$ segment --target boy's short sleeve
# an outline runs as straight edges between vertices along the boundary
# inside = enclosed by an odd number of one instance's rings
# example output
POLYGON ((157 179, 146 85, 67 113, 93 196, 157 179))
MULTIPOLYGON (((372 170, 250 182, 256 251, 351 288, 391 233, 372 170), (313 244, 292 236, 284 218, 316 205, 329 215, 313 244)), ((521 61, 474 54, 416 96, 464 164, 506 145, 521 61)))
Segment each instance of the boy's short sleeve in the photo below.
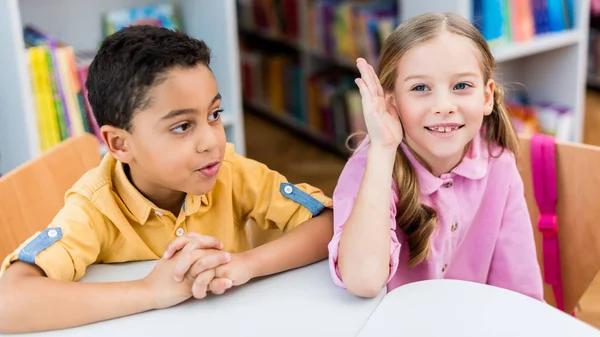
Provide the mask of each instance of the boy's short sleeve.
POLYGON ((233 182, 234 211, 241 219, 254 221, 261 229, 278 229, 284 232, 291 230, 307 220, 318 215, 326 208, 332 208, 332 201, 319 189, 308 184, 290 184, 284 176, 275 171, 270 169, 264 164, 234 153, 228 156, 232 164, 233 182))
POLYGON ((104 221, 102 215, 88 199, 78 194, 70 194, 65 200, 65 204, 46 229, 31 236, 3 261, 0 271, 2 274, 14 261, 21 261, 37 265, 43 270, 48 278, 66 281, 76 281, 84 275, 87 267, 96 261, 100 252, 102 239, 98 234, 95 225, 102 225, 104 221))

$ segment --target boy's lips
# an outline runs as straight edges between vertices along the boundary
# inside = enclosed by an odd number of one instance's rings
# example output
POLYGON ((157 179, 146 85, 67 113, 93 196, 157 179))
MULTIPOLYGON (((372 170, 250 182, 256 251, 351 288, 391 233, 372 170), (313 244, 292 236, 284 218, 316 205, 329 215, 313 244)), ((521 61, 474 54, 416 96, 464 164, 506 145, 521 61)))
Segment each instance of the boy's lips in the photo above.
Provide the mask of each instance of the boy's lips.
POLYGON ((221 165, 221 163, 217 161, 208 164, 197 170, 198 171, 207 177, 211 177, 216 175, 219 171, 219 169, 221 165))

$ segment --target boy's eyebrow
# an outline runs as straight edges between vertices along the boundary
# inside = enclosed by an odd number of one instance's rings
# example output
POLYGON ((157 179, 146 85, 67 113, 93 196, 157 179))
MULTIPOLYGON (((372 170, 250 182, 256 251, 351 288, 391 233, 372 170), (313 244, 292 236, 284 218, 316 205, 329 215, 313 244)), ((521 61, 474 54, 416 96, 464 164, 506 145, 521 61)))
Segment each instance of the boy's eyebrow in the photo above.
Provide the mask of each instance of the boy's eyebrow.
POLYGON ((214 97, 209 105, 209 108, 217 101, 221 99, 222 97, 220 93, 217 93, 215 97, 214 97))
MULTIPOLYGON (((173 110, 171 111, 166 115, 161 118, 161 120, 166 120, 182 115, 196 113, 197 111, 198 110, 191 108, 187 108, 189 109, 185 109, 173 110)), ((209 103, 209 108, 217 101, 221 99, 221 97, 222 97, 220 93, 216 93, 218 94, 212 99, 210 105, 209 103)))
POLYGON ((198 110, 191 108, 187 108, 189 109, 185 109, 173 110, 169 112, 169 113, 161 118, 161 120, 166 120, 182 115, 196 113, 197 111, 198 110))

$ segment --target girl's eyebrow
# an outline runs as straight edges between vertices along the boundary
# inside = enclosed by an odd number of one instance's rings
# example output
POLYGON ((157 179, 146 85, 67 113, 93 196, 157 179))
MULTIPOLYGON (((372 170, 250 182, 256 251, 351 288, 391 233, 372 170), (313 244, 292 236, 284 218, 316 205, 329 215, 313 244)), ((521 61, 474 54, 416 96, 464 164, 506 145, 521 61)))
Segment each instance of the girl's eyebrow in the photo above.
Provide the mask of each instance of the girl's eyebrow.
POLYGON ((431 79, 431 77, 426 75, 408 75, 404 80, 404 82, 408 81, 412 79, 431 79))
POLYGON ((468 71, 469 72, 463 72, 455 74, 456 77, 477 77, 478 75, 477 73, 468 71))
MULTIPOLYGON (((454 75, 454 77, 476 77, 479 75, 475 72, 471 71, 467 71, 465 72, 461 72, 454 75)), ((409 75, 404 79, 404 83, 412 79, 431 79, 431 77, 426 75, 409 75)))

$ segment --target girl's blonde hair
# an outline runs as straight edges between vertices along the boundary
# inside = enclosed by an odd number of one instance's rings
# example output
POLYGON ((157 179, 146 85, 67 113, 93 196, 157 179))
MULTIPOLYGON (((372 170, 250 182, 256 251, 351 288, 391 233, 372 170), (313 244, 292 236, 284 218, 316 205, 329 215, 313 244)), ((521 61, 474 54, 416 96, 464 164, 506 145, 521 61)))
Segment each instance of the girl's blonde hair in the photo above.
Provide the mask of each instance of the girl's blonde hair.
MULTIPOLYGON (((444 31, 459 35, 470 39, 481 53, 481 63, 484 80, 484 86, 493 76, 495 65, 495 60, 486 41, 477 29, 461 16, 449 13, 427 13, 412 18, 402 23, 386 40, 382 48, 379 64, 379 77, 385 93, 393 92, 397 75, 396 70, 400 59, 410 49, 421 43, 432 39, 444 31)), ((434 209, 420 202, 420 192, 416 174, 407 157, 399 146, 397 151, 394 166, 394 177, 399 195, 396 220, 399 228, 403 230, 409 246, 409 265, 413 266, 427 259, 431 251, 430 240, 437 223, 437 215, 434 209)), ((503 91, 500 85, 496 84, 494 92, 494 102, 492 114, 484 117, 483 122, 484 137, 489 145, 496 144, 503 150, 507 149, 517 156, 518 144, 518 139, 510 121, 509 116, 503 101, 503 91)))

